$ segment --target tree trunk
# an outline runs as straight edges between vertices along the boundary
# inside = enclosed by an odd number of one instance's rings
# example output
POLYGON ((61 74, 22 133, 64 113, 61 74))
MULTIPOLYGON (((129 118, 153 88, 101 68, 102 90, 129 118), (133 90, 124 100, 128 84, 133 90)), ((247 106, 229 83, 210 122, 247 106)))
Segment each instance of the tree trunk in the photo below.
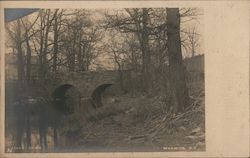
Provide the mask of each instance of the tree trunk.
POLYGON ((17 20, 17 39, 16 43, 17 47, 17 60, 18 64, 17 62, 18 69, 17 67, 18 73, 18 74, 17 78, 20 86, 22 85, 24 72, 23 56, 22 48, 21 33, 22 35, 21 31, 21 27, 20 20, 17 20))
POLYGON ((39 36, 40 40, 40 44, 39 55, 38 54, 39 58, 39 79, 42 79, 43 77, 43 56, 44 40, 44 29, 42 29, 44 26, 44 22, 45 18, 43 16, 43 12, 40 12, 40 16, 39 14, 40 18, 40 38, 39 36))
POLYGON ((83 70, 82 65, 83 65, 82 62, 83 64, 82 55, 82 47, 79 43, 78 49, 79 47, 78 52, 78 57, 77 55, 78 64, 78 71, 82 71, 83 70))
POLYGON ((181 43, 180 34, 180 18, 179 9, 177 8, 168 8, 167 11, 167 33, 168 37, 167 41, 167 45, 169 56, 169 63, 170 81, 170 85, 172 93, 173 105, 174 112, 182 112, 188 105, 189 107, 189 98, 188 89, 186 84, 186 80, 184 71, 184 67, 182 61, 181 43))
POLYGON ((48 70, 48 63, 47 59, 48 51, 48 45, 49 33, 51 25, 50 24, 50 9, 48 9, 47 18, 46 24, 44 25, 46 25, 45 30, 44 42, 44 46, 43 55, 42 54, 43 58, 43 70, 42 68, 43 72, 43 77, 45 76, 48 70))
POLYGON ((116 52, 112 52, 114 53, 114 58, 116 63, 118 67, 119 78, 120 88, 121 88, 124 93, 125 91, 123 80, 123 77, 122 66, 118 59, 118 54, 117 56, 116 52))
POLYGON ((75 67, 76 61, 75 62, 76 56, 76 50, 77 44, 76 46, 77 40, 77 30, 73 30, 73 39, 71 39, 72 43, 72 46, 70 50, 68 60, 69 60, 68 62, 69 66, 69 70, 73 72, 75 71, 75 67))
POLYGON ((53 64, 52 69, 53 67, 53 72, 56 72, 57 70, 57 63, 58 49, 58 23, 57 18, 58 18, 57 16, 58 8, 55 12, 54 28, 54 49, 53 60, 53 64))
POLYGON ((70 55, 69 60, 70 60, 69 63, 69 70, 73 72, 75 71, 75 40, 74 38, 73 43, 70 55))
POLYGON ((151 57, 149 45, 149 34, 147 26, 149 20, 148 9, 144 8, 143 7, 142 14, 142 24, 141 28, 139 24, 139 26, 141 30, 138 32, 140 32, 138 36, 141 47, 142 54, 142 58, 143 70, 142 69, 143 77, 143 88, 146 93, 150 92, 149 91, 149 88, 151 80, 150 69, 151 59, 150 59, 151 57))
POLYGON ((27 31, 26 34, 26 38, 27 52, 26 68, 26 81, 29 83, 31 79, 31 50, 29 42, 28 33, 27 31))
POLYGON ((81 37, 82 33, 80 30, 79 37, 80 35, 79 40, 79 42, 78 49, 79 47, 78 52, 78 58, 77 56, 78 60, 78 70, 81 71, 85 71, 85 68, 83 63, 84 63, 83 59, 84 61, 84 55, 85 47, 81 45, 82 43, 82 35, 81 37))
MULTIPOLYGON (((191 40, 192 44, 191 47, 192 45, 192 57, 196 56, 195 55, 195 49, 194 40, 193 39, 191 40)), ((193 37, 192 36, 192 38, 193 38, 193 37)))

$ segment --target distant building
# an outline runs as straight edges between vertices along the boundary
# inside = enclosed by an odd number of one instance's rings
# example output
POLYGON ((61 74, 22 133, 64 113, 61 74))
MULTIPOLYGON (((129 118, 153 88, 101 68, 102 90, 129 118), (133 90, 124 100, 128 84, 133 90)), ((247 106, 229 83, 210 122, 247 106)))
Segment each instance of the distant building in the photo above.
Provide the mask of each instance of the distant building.
POLYGON ((198 55, 188 58, 186 58, 182 61, 184 61, 184 65, 185 65, 188 72, 191 72, 204 73, 204 54, 200 54, 202 55, 198 55))
MULTIPOLYGON (((17 57, 16 55, 12 53, 7 53, 9 54, 5 54, 5 79, 12 80, 17 80, 18 73, 17 70, 17 57)), ((31 78, 36 78, 38 75, 38 65, 37 58, 36 56, 32 56, 31 59, 31 78)), ((25 71, 24 73, 26 73, 25 71)))
POLYGON ((5 78, 7 79, 16 80, 17 78, 17 60, 16 55, 15 55, 11 53, 12 54, 8 53, 10 54, 5 54, 5 78))

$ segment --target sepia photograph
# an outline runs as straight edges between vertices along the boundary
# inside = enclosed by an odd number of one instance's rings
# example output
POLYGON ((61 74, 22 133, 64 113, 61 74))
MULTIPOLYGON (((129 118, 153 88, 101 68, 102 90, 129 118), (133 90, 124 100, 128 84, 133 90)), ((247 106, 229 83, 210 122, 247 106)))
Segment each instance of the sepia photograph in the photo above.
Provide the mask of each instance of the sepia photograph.
POLYGON ((130 152, 143 151, 205 151, 205 102, 204 79, 204 56, 202 39, 203 33, 202 28, 203 8, 130 8, 108 9, 21 9, 5 8, 6 34, 5 79, 5 152, 103 152, 126 151, 130 152))
POLYGON ((1 25, 0 30, 1 75, 0 94, 0 157, 66 157, 145 157, 243 157, 249 154, 249 80, 249 24, 250 10, 247 2, 185 2, 113 1, 100 2, 94 1, 59 1, 41 2, 29 1, 20 3, 10 2, 0 2, 1 25))

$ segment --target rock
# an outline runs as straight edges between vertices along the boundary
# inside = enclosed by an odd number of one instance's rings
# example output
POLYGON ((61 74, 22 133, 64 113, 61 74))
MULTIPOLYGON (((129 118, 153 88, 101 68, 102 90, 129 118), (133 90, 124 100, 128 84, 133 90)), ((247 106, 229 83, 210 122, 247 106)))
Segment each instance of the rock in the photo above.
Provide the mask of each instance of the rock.
POLYGON ((197 137, 201 140, 205 140, 205 134, 203 133, 197 137))
POLYGON ((198 142, 196 145, 196 149, 204 149, 205 147, 205 143, 203 142, 198 142))
POLYGON ((190 135, 196 135, 200 134, 201 130, 201 129, 202 128, 198 127, 194 129, 190 132, 190 135))
POLYGON ((197 136, 193 136, 191 135, 189 136, 184 137, 192 140, 194 140, 200 138, 197 136))

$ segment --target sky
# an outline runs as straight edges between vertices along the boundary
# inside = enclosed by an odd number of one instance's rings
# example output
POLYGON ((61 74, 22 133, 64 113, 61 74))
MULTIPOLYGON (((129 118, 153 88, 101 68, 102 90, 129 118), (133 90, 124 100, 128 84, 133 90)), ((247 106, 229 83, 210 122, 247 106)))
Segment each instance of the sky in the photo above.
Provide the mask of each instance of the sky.
MULTIPOLYGON (((203 14, 203 10, 202 9, 198 9, 199 13, 201 13, 201 15, 197 16, 196 17, 194 20, 183 23, 181 25, 182 28, 192 28, 194 25, 196 28, 197 32, 199 35, 200 43, 198 48, 197 46, 197 54, 203 54, 204 52, 203 34, 204 28, 203 14)), ((104 67, 107 69, 113 69, 114 67, 115 66, 111 64, 113 63, 111 60, 108 52, 100 52, 100 56, 97 59, 95 63, 97 63, 103 67, 104 67)), ((103 19, 104 18, 103 14, 104 15, 105 10, 108 10, 110 14, 111 12, 112 14, 113 9, 88 9, 90 10, 92 20, 97 22, 103 19)), ((38 12, 35 12, 31 14, 25 17, 25 18, 29 18, 30 21, 35 20, 36 17, 38 12)), ((185 52, 184 48, 183 51, 183 55, 184 57, 188 57, 188 53, 190 56, 190 53, 185 52)), ((110 37, 104 37, 100 42, 102 43, 107 41, 104 40, 106 40, 110 37)), ((8 53, 12 51, 11 49, 7 49, 6 52, 7 53, 8 53)), ((184 21, 188 18, 184 18, 182 20, 184 21)), ((20 12, 20 10, 18 14, 22 13, 20 12)), ((106 35, 104 36, 108 36, 110 35, 106 35)), ((93 68, 95 68, 94 66, 93 68)), ((6 18, 6 15, 5 16, 6 18)))

